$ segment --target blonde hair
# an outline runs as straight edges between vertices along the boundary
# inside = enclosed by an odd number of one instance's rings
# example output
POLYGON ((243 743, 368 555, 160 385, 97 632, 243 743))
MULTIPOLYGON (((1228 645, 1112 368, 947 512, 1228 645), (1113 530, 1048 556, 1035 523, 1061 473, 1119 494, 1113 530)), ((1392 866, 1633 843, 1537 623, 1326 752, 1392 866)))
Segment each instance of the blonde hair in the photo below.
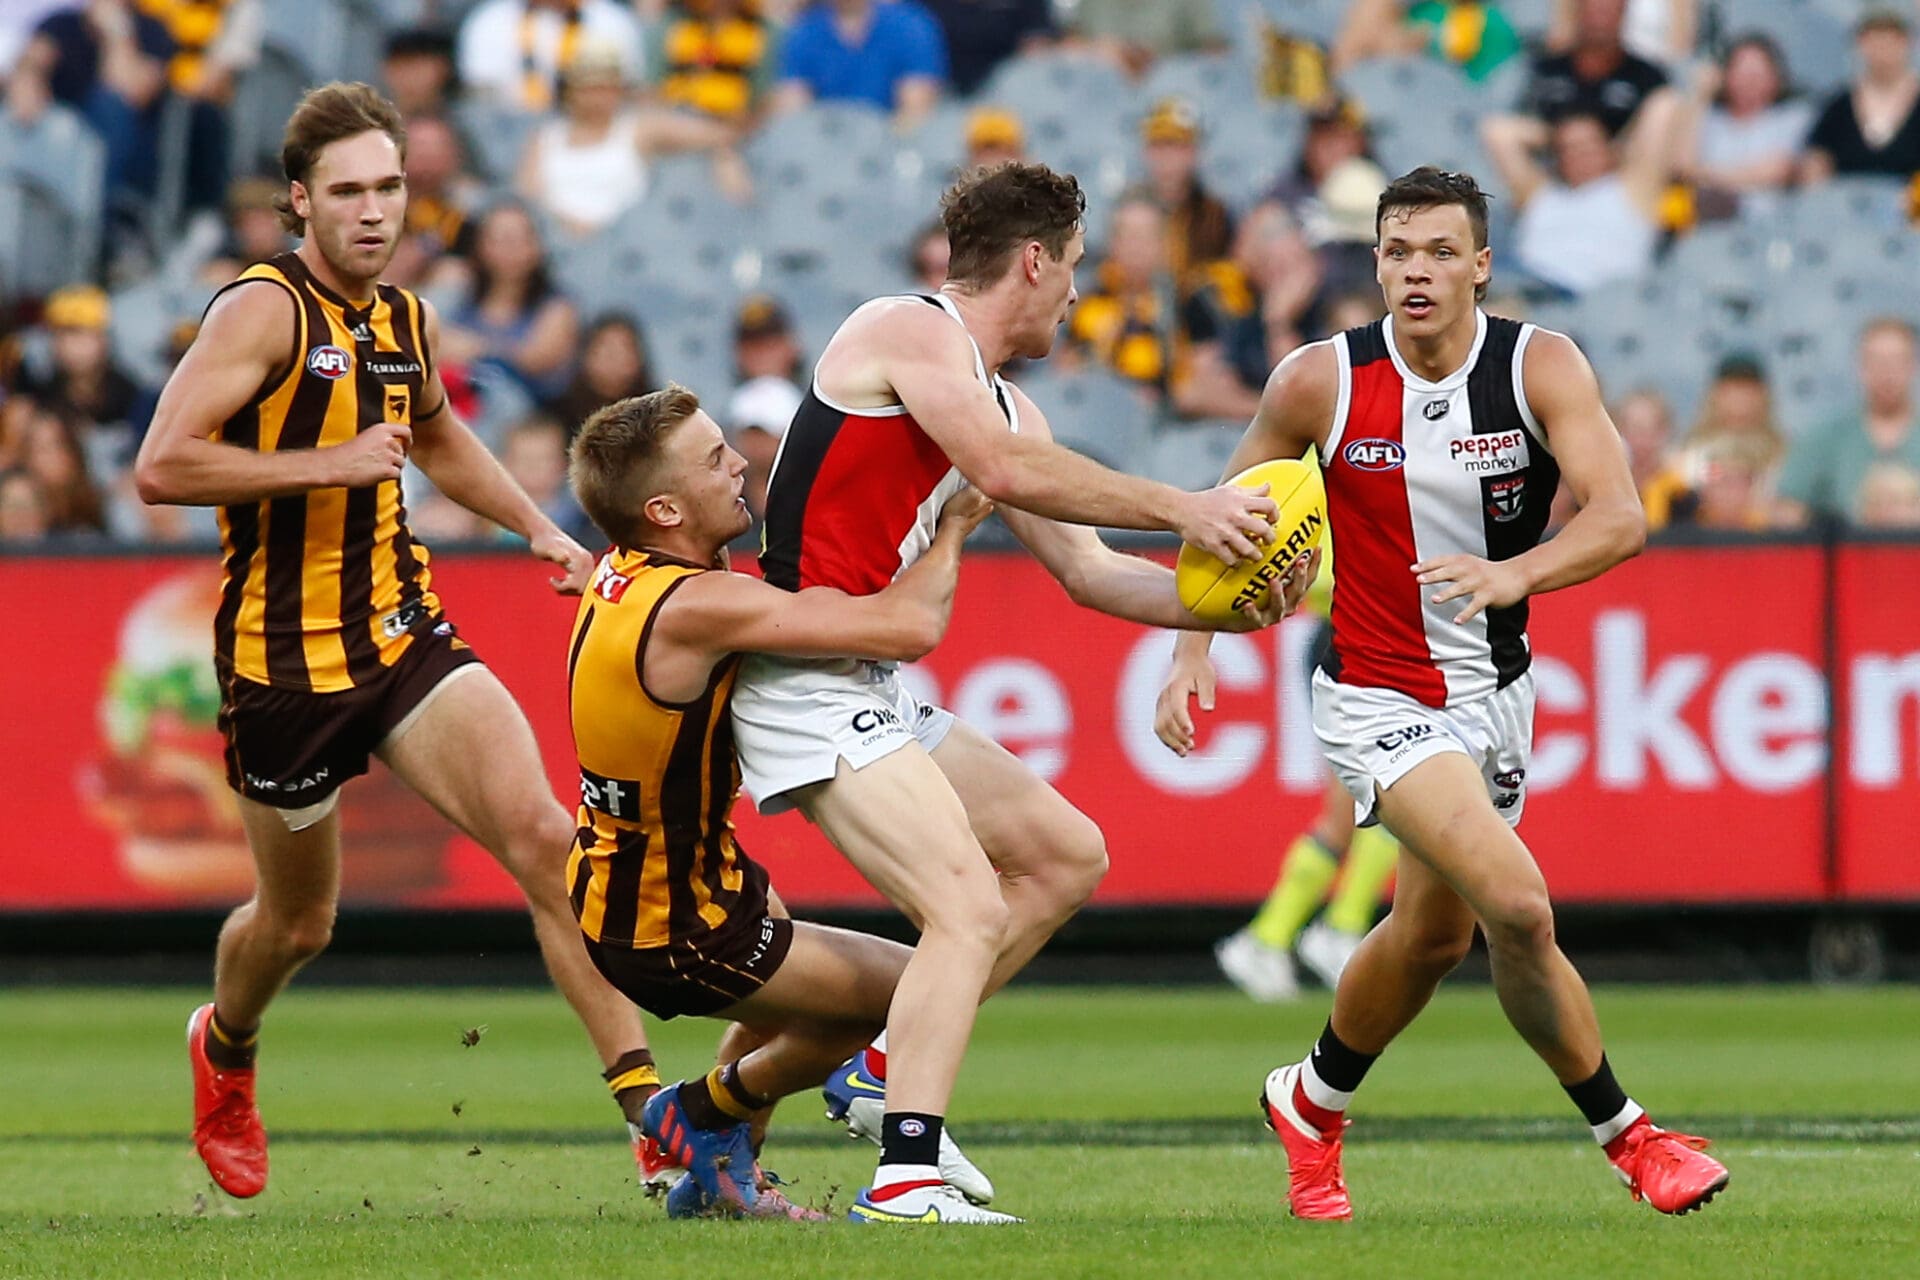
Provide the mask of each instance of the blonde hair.
POLYGON ((616 401, 591 414, 570 447, 569 481, 577 501, 586 514, 614 545, 630 548, 639 544, 646 527, 643 507, 658 479, 664 440, 701 407, 697 395, 683 386, 671 384, 661 390, 616 401))

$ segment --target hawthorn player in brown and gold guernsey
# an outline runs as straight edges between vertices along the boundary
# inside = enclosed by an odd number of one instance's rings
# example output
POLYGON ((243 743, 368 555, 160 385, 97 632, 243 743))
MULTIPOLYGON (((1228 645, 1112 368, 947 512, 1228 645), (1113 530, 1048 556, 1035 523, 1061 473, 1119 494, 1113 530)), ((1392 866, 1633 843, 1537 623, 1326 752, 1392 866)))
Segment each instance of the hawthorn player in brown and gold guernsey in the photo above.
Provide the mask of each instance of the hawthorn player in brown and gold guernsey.
POLYGON ((728 705, 738 660, 731 654, 716 663, 704 689, 685 702, 655 700, 644 687, 638 664, 659 608, 688 578, 714 570, 653 551, 614 549, 602 563, 580 609, 570 648, 569 689, 582 783, 579 838, 567 868, 572 903, 584 935, 603 946, 637 948, 690 944, 725 935, 728 923, 748 919, 756 928, 768 911, 768 874, 740 852, 729 813, 739 785, 728 705))
MULTIPOLYGON (((445 496, 523 537, 534 556, 559 567, 555 590, 579 594, 593 559, 548 520, 451 410, 432 356, 439 323, 431 305, 381 281, 406 218, 405 134, 395 109, 368 86, 331 84, 308 93, 288 123, 281 159, 289 182, 280 212, 299 249, 250 268, 214 298, 198 336, 165 388, 135 467, 144 500, 219 507, 225 582, 214 625, 228 776, 257 866, 256 892, 223 926, 215 967, 215 999, 192 1014, 188 1036, 195 1088, 195 1145, 217 1184, 235 1196, 257 1195, 267 1180, 267 1141, 254 1100, 255 1038, 268 1005, 287 980, 329 941, 340 889, 339 789, 375 757, 501 862, 525 892, 548 970, 585 1025, 630 1125, 658 1083, 637 1015, 588 963, 565 894, 564 863, 576 828, 549 790, 533 733, 509 693, 458 637, 432 589, 427 554, 408 531, 399 477, 409 456, 445 496)), ((657 1173, 636 1128, 629 1132, 644 1175, 657 1173)))
MULTIPOLYGON (((397 663, 414 643, 413 626, 439 615, 425 549, 412 541, 398 478, 359 488, 331 488, 220 506, 224 583, 215 629, 217 662, 234 676, 277 688, 327 693, 365 686, 397 663)), ((417 408, 423 420, 435 417, 445 405, 420 403, 432 365, 419 298, 403 289, 381 283, 358 307, 315 278, 297 253, 287 253, 249 268, 222 292, 268 281, 291 295, 296 335, 282 372, 211 438, 264 453, 325 448, 353 441, 368 422, 412 427, 417 408)))

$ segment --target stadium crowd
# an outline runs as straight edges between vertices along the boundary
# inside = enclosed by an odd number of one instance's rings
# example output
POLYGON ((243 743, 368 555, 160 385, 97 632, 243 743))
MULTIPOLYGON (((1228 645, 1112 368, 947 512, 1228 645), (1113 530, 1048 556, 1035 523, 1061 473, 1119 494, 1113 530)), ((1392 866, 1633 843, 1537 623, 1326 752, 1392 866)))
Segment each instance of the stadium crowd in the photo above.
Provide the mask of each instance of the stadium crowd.
MULTIPOLYGON (((853 301, 892 290, 938 288, 946 267, 934 199, 955 167, 1028 156, 1079 172, 1092 197, 1080 299, 1055 357, 1021 372, 1069 442, 1117 465, 1198 486, 1216 474, 1274 362, 1297 346, 1382 313, 1370 257, 1375 199, 1391 174, 1424 159, 1472 167, 1496 196, 1494 311, 1573 332, 1596 360, 1654 527, 1741 531, 1825 524, 1920 529, 1917 368, 1914 210, 1920 206, 1920 95, 1911 10, 1834 0, 1286 0, 828 0, 11 0, 0 22, 0 545, 168 544, 213 538, 210 512, 143 506, 128 473, 159 388, 212 291, 246 265, 289 248, 275 212, 277 128, 303 83, 345 74, 373 78, 406 114, 411 203, 390 278, 432 297, 444 317, 440 366, 462 412, 562 527, 594 540, 564 484, 569 433, 598 405, 678 379, 703 394, 751 462, 756 503, 812 356, 853 301), (318 13, 344 29, 378 19, 378 47, 299 38, 318 13)), ((502 537, 410 474, 410 518, 429 543, 502 537)))

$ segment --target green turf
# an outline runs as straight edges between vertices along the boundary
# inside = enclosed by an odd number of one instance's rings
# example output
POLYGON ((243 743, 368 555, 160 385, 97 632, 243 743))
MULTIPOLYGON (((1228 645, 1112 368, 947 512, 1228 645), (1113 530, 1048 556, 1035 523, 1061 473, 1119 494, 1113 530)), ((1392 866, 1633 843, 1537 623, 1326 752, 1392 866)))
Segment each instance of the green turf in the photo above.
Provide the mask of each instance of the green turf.
MULTIPOLYGON (((181 1027, 197 993, 56 990, 0 993, 0 1276, 614 1276, 868 1280, 873 1277, 1392 1276, 1920 1276, 1920 990, 1736 989, 1689 991, 1602 990, 1599 1008, 1622 1080, 1671 1123, 1715 1136, 1736 1177, 1727 1194, 1700 1216, 1663 1220, 1619 1190, 1553 1082, 1514 1039, 1485 989, 1446 993, 1375 1071, 1363 1096, 1346 1163, 1360 1218, 1348 1228, 1292 1224, 1278 1206, 1283 1166, 1249 1106, 1265 1069, 1305 1048, 1324 1016, 1324 1003, 1265 1009, 1212 990, 1019 991, 988 1005, 954 1112, 955 1129, 1031 1226, 1000 1232, 891 1233, 841 1226, 668 1222, 632 1188, 619 1126, 579 1032, 556 997, 522 991, 293 991, 275 1009, 263 1061, 262 1105, 275 1140, 273 1185, 243 1205, 214 1193, 188 1147, 181 1027), (485 1025, 478 1045, 462 1047, 462 1030, 485 1025)), ((797 1183, 796 1198, 845 1205, 870 1171, 872 1149, 839 1140, 806 1099, 782 1116, 768 1162, 797 1183)), ((655 1028, 667 1069, 696 1067, 712 1042, 708 1023, 655 1028)))

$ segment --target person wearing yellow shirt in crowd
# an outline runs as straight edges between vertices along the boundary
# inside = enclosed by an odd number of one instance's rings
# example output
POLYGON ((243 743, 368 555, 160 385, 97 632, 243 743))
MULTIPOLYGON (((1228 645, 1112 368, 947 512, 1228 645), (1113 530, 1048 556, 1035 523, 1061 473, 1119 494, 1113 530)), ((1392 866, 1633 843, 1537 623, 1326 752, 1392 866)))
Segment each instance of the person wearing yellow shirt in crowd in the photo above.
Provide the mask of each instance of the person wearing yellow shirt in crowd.
POLYGON ((166 68, 169 92, 187 103, 187 169, 184 196, 187 209, 219 209, 225 197, 230 146, 227 112, 238 75, 258 62, 265 20, 263 0, 135 0, 136 8, 165 27, 174 47, 166 68))
POLYGON ((1320 335, 1318 315, 1323 276, 1319 261, 1285 206, 1269 200, 1247 212, 1236 231, 1231 258, 1205 264, 1195 271, 1181 317, 1185 356, 1180 377, 1171 388, 1174 408, 1183 418, 1251 418, 1269 373, 1292 349, 1320 335))
POLYGON ((757 0, 676 0, 649 32, 646 51, 647 81, 656 86, 661 104, 698 112, 730 123, 744 124, 758 117, 773 80, 778 31, 764 16, 757 0))
POLYGON ((1107 256, 1094 273, 1094 283, 1070 314, 1069 335, 1075 351, 1151 392, 1156 399, 1164 395, 1177 374, 1179 301, 1177 285, 1168 263, 1164 216, 1153 198, 1142 191, 1123 195, 1112 215, 1107 256))
POLYGON ((1198 175, 1201 120, 1197 108, 1181 97, 1168 97, 1157 100, 1143 120, 1141 130, 1148 189, 1166 217, 1167 260, 1173 276, 1185 288, 1190 273, 1202 265, 1226 257, 1233 241, 1233 219, 1227 207, 1204 187, 1198 175))
MULTIPOLYGON (((1289 1001, 1300 994, 1293 952, 1331 989, 1361 940, 1371 928, 1400 853, 1397 841, 1380 825, 1355 829, 1353 800, 1343 785, 1329 773, 1320 811, 1312 825, 1288 846, 1275 882, 1252 922, 1215 944, 1216 961, 1226 977, 1247 996, 1262 1003, 1289 1001)), ((1309 652, 1308 671, 1317 667, 1331 643, 1330 615, 1333 589, 1333 546, 1323 542, 1321 570, 1300 608, 1320 618, 1320 630, 1309 652)))

